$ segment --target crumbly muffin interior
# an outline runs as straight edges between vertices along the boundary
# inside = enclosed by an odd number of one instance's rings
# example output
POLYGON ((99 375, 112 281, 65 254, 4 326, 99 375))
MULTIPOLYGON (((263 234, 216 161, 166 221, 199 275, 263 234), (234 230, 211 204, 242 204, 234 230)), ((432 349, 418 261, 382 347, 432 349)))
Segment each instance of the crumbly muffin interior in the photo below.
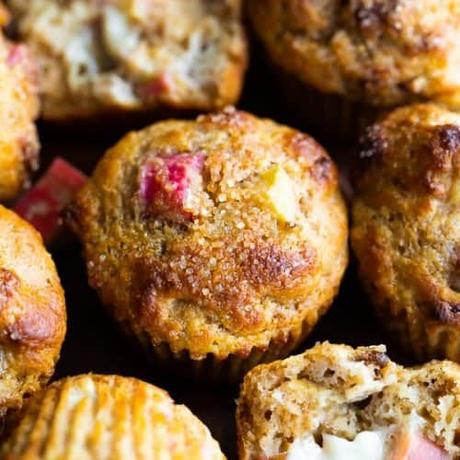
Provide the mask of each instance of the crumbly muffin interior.
POLYGON ((155 1, 136 0, 103 2, 95 0, 74 0, 66 2, 57 2, 53 0, 12 0, 8 3, 14 14, 19 35, 30 45, 41 67, 40 85, 44 101, 44 117, 56 118, 84 116, 113 108, 136 110, 164 105, 182 108, 205 109, 216 108, 235 101, 239 94, 246 57, 245 40, 240 22, 240 0, 213 1, 191 0, 155 1))
POLYGON ((406 369, 391 362, 385 354, 385 346, 354 348, 323 343, 307 351, 303 354, 270 364, 257 367, 247 375, 242 386, 237 413, 240 449, 240 458, 245 459, 272 457, 288 452, 295 441, 311 436, 320 444, 325 434, 333 435, 353 441, 359 433, 412 425, 427 438, 456 458, 460 455, 459 435, 460 405, 459 366, 450 362, 433 362, 421 367, 406 369))

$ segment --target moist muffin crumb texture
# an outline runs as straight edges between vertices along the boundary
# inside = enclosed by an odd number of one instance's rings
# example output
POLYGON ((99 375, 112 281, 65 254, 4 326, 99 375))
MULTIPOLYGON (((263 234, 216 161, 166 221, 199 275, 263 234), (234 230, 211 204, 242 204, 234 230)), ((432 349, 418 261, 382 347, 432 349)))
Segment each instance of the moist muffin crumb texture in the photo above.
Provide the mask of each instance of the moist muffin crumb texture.
POLYGON ((211 1, 193 0, 146 1, 142 0, 121 1, 75 0, 60 2, 53 0, 10 0, 8 4, 13 12, 14 23, 19 35, 31 48, 39 65, 39 82, 43 103, 43 118, 59 121, 110 115, 127 112, 153 112, 164 109, 205 110, 216 109, 237 101, 242 86, 246 60, 246 41, 240 19, 240 0, 211 1))
POLYGON ((360 458, 425 458, 460 459, 459 431, 460 409, 459 365, 448 361, 434 361, 416 368, 405 368, 390 361, 386 355, 384 346, 360 347, 354 349, 348 346, 321 343, 299 355, 269 364, 258 366, 247 374, 242 385, 237 410, 237 425, 240 460, 299 458, 309 459, 308 453, 321 452, 321 443, 326 455, 334 444, 340 446, 338 451, 345 455, 354 443, 346 442, 367 439, 361 446, 368 447, 383 441, 383 456, 369 454, 360 458), (405 450, 416 456, 400 456, 405 450))

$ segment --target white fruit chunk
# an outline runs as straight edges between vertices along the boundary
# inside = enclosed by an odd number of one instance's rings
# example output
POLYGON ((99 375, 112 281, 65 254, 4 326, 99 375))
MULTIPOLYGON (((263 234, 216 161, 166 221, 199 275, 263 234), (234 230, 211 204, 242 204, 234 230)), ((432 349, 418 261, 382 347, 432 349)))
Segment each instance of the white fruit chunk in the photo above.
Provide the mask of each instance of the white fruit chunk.
POLYGON ((312 436, 303 439, 297 440, 293 443, 288 453, 287 460, 384 460, 385 456, 385 443, 386 433, 383 429, 382 431, 366 431, 359 433, 353 441, 349 441, 343 438, 332 435, 323 434, 323 446, 321 447, 316 443, 312 436))
POLYGON ((295 185, 281 165, 274 165, 261 175, 264 187, 262 194, 264 201, 268 203, 274 213, 279 220, 285 222, 294 222, 299 211, 298 204, 298 197, 295 189, 295 185))

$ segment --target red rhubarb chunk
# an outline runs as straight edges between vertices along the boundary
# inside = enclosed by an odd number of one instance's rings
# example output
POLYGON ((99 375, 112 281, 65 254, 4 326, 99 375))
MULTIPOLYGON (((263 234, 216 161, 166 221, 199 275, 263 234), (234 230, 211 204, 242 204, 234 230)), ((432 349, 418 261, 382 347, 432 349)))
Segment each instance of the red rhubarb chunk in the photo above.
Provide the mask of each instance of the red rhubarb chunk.
POLYGON ((172 81, 169 75, 164 73, 157 77, 156 77, 149 81, 138 86, 138 94, 143 100, 147 100, 154 99, 163 94, 169 93, 172 89, 172 81))
POLYGON ((411 432, 405 431, 397 436, 395 448, 391 457, 391 460, 450 460, 451 456, 445 451, 434 443, 417 432, 411 432))
POLYGON ((86 181, 86 177, 78 170, 61 158, 56 158, 42 177, 17 203, 14 209, 18 214, 28 221, 41 233, 43 238, 46 243, 50 243, 56 235, 60 227, 59 222, 59 215, 63 208, 68 205, 74 196, 86 181))
POLYGON ((28 54, 26 46, 22 44, 12 44, 9 48, 7 57, 6 61, 8 65, 12 67, 25 60, 28 54))
POLYGON ((148 214, 160 215, 175 221, 190 221, 200 215, 200 198, 203 186, 202 173, 205 157, 203 153, 184 153, 163 157, 157 156, 145 163, 141 171, 140 186, 140 195, 148 214))

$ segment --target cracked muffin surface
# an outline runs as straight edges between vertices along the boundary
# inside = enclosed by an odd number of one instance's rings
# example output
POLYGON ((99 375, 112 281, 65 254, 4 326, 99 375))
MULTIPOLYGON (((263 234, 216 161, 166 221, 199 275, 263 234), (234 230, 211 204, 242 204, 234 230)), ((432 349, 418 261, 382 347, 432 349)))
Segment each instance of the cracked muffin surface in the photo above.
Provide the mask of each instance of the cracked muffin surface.
POLYGON ((43 103, 43 115, 45 119, 64 120, 127 112, 153 112, 158 109, 210 110, 220 108, 237 100, 241 89, 246 62, 246 41, 240 19, 240 0, 158 0, 113 0, 109 1, 91 0, 74 0, 63 2, 52 0, 9 0, 7 5, 11 8, 19 36, 31 47, 39 65, 39 82, 43 103))
MULTIPOLYGON (((6 40, 0 32, 0 120, 2 128, 0 134, 0 201, 6 201, 14 198, 28 182, 30 172, 36 169, 38 165, 39 144, 34 121, 38 114, 38 102, 36 80, 36 68, 32 60, 28 48, 22 44, 13 43, 6 40)), ((0 23, 5 23, 7 16, 0 5, 0 23)))
POLYGON ((58 359, 66 328, 66 316, 64 294, 53 261, 47 252, 37 231, 15 214, 0 205, 0 360, 2 372, 0 374, 0 412, 20 406, 24 395, 35 392, 53 375, 55 363, 58 359))
POLYGON ((380 460, 409 458, 450 460, 460 458, 459 432, 460 410, 460 366, 450 361, 433 361, 420 367, 406 368, 393 363, 386 355, 384 346, 356 347, 326 343, 319 344, 299 355, 257 367, 247 374, 241 387, 236 416, 239 453, 240 460, 307 460, 321 458, 362 458, 380 460))
POLYGON ((324 93, 338 94, 352 100, 375 106, 390 107, 416 101, 431 100, 444 103, 454 108, 460 108, 460 74, 458 67, 460 56, 460 4, 454 0, 425 0, 421 1, 405 0, 351 0, 343 2, 336 0, 248 0, 248 6, 253 25, 273 61, 287 71, 308 85, 324 93))
POLYGON ((347 214, 339 188, 336 168, 326 152, 310 137, 297 131, 231 108, 218 113, 199 117, 194 121, 171 120, 155 124, 141 131, 128 134, 101 160, 89 182, 79 194, 67 213, 68 220, 83 242, 90 282, 114 316, 143 340, 154 346, 165 344, 176 354, 186 350, 193 359, 201 360, 210 354, 222 360, 233 354, 244 359, 256 350, 260 353, 286 354, 308 333, 330 304, 338 289, 347 261, 347 214))
POLYGON ((138 379, 111 375, 97 375, 90 374, 65 378, 52 384, 27 401, 22 409, 12 420, 10 432, 0 450, 1 458, 11 460, 91 459, 96 460, 161 460, 165 459, 186 460, 225 460, 217 442, 213 439, 208 429, 186 406, 176 405, 166 391, 138 379))
POLYGON ((398 334, 404 344, 421 358, 432 356, 460 360, 460 115, 448 111, 433 105, 416 105, 397 110, 369 128, 362 139, 359 151, 359 171, 356 176, 356 194, 353 206, 352 244, 359 263, 359 270, 370 297, 383 321, 390 329, 398 334))

